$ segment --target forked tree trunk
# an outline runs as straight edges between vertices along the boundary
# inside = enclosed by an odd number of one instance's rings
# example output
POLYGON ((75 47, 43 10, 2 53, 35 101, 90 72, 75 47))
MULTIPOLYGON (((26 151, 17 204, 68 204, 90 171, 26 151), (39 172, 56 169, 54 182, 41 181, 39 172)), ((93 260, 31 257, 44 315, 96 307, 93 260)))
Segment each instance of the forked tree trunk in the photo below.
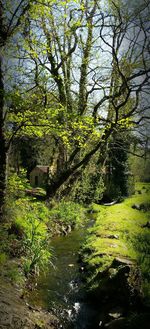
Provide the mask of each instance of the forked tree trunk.
POLYGON ((72 175, 73 171, 70 169, 71 170, 67 170, 62 172, 57 176, 55 176, 55 178, 50 181, 47 187, 47 199, 52 199, 56 194, 56 193, 63 184, 66 183, 66 182, 71 175, 72 175))
POLYGON ((93 156, 99 149, 101 150, 101 154, 104 154, 107 142, 107 141, 113 130, 113 123, 110 127, 106 128, 102 136, 101 135, 101 139, 93 149, 82 158, 83 159, 73 166, 65 170, 64 170, 58 174, 56 172, 54 179, 50 179, 52 180, 48 183, 47 190, 47 199, 52 199, 56 194, 56 193, 63 184, 66 183, 69 178, 74 174, 75 174, 78 169, 82 170, 82 169, 86 167, 93 156))

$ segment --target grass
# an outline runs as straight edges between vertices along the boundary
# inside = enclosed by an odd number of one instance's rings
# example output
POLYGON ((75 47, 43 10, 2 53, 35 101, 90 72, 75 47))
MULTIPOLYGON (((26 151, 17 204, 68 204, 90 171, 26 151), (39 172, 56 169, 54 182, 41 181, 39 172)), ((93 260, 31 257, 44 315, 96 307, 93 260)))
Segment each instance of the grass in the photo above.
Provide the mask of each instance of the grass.
POLYGON ((112 262, 115 257, 127 258, 127 259, 135 261, 141 268, 143 280, 143 289, 150 302, 150 276, 149 272, 150 262, 150 229, 142 226, 146 224, 150 219, 150 209, 149 211, 133 209, 132 205, 143 205, 150 206, 150 184, 146 183, 137 183, 135 193, 132 197, 126 199, 121 203, 110 206, 92 205, 96 220, 94 226, 88 231, 90 233, 85 245, 85 250, 91 249, 93 253, 85 253, 85 260, 88 264, 89 268, 93 268, 95 273, 92 277, 98 273, 104 271, 112 262))

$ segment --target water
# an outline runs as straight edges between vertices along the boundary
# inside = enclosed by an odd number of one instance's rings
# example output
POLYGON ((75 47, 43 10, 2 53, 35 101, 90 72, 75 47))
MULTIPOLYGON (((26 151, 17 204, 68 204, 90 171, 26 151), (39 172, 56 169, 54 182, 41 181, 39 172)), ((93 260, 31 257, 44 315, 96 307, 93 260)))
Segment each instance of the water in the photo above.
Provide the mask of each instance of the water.
POLYGON ((67 329, 94 329, 97 327, 93 327, 93 319, 95 319, 97 312, 93 306, 85 297, 86 294, 83 287, 80 277, 78 259, 78 254, 80 247, 85 239, 86 229, 82 227, 82 229, 73 231, 67 236, 53 237, 51 245, 53 249, 54 256, 53 263, 54 267, 50 266, 47 273, 41 275, 38 281, 37 289, 35 291, 30 297, 30 301, 34 304, 44 307, 49 311, 54 313, 60 320, 60 328, 67 329))

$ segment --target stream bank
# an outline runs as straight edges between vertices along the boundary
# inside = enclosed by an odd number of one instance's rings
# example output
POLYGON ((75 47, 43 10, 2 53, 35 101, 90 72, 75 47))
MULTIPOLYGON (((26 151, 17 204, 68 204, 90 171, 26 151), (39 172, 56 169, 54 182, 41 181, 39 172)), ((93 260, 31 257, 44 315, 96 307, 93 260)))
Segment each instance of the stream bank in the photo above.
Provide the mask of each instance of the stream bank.
POLYGON ((90 230, 81 252, 80 260, 84 269, 83 274, 82 273, 89 299, 93 302, 98 311, 98 317, 97 324, 92 328, 97 329, 97 327, 115 329, 126 329, 124 328, 134 329, 149 328, 150 318, 150 277, 149 273, 150 261, 149 255, 150 249, 150 232, 149 228, 150 204, 150 191, 145 184, 141 184, 141 189, 140 193, 136 194, 131 197, 126 199, 121 203, 115 204, 110 207, 102 205, 93 205, 93 211, 96 212, 96 220, 93 226, 90 230))
POLYGON ((53 315, 48 312, 43 310, 39 308, 33 308, 26 303, 22 298, 20 289, 12 285, 8 280, 0 278, 0 329, 55 329, 59 329, 59 322, 57 318, 53 315))

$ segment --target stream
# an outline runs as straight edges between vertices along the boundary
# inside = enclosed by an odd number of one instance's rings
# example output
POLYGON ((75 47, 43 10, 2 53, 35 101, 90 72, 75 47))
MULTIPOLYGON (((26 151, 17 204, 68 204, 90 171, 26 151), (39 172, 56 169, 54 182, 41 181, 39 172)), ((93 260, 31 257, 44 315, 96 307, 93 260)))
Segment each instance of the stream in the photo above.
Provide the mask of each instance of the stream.
MULTIPOLYGON (((57 316, 60 321, 60 328, 67 329, 97 329, 93 326, 93 322, 96 317, 97 312, 92 304, 86 298, 86 293, 83 287, 83 283, 81 281, 79 270, 80 266, 78 262, 78 252, 85 238, 87 230, 87 224, 86 227, 76 230, 65 236, 54 237, 51 242, 51 246, 53 250, 53 266, 50 265, 47 273, 40 275, 35 291, 33 291, 30 297, 30 302, 35 305, 38 305, 45 308, 57 316)), ((88 225, 92 226, 92 219, 88 225)))

